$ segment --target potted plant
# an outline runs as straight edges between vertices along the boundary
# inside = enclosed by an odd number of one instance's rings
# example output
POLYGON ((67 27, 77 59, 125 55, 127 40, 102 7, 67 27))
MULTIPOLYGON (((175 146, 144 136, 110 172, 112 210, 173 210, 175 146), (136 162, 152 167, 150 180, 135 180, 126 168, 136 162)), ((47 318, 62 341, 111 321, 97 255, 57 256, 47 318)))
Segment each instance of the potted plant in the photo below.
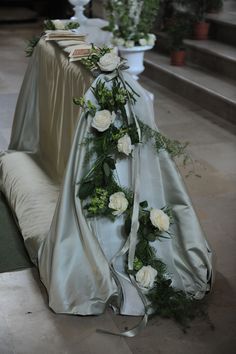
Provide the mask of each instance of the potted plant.
POLYGON ((185 63, 186 54, 185 47, 183 40, 189 35, 190 31, 190 22, 189 18, 186 14, 182 13, 177 13, 172 19, 172 21, 167 30, 169 46, 170 50, 171 60, 171 65, 179 66, 183 66, 185 63))
POLYGON ((152 30, 157 14, 159 7, 159 0, 108 0, 106 8, 107 8, 109 25, 102 29, 112 32, 113 36, 113 44, 118 47, 121 56, 127 60, 127 65, 130 67, 128 71, 137 79, 139 74, 144 70, 143 62, 144 52, 151 49, 155 45, 156 36, 149 32, 152 30))
POLYGON ((184 5, 187 11, 192 18, 194 23, 193 30, 194 39, 203 40, 208 39, 209 28, 209 24, 206 20, 206 15, 208 11, 208 8, 209 0, 177 0, 178 4, 184 5))

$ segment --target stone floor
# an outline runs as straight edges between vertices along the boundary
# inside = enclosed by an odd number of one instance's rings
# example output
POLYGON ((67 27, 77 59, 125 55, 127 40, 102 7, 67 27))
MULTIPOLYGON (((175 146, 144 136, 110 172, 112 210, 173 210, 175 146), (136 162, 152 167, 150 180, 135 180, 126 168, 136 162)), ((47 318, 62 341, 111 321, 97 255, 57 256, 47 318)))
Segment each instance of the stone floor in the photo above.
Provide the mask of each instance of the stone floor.
MULTIPOLYGON (((141 83, 155 94, 155 105, 157 121, 160 129, 171 137, 190 142, 190 151, 195 161, 196 173, 202 177, 185 177, 188 171, 180 166, 181 171, 205 232, 215 254, 216 272, 214 289, 209 299, 209 315, 215 330, 204 320, 195 320, 186 335, 174 321, 153 318, 145 329, 137 338, 127 339, 96 333, 96 328, 104 328, 114 330, 131 326, 137 322, 137 318, 115 316, 109 311, 102 316, 84 317, 54 314, 47 306, 47 297, 36 270, 28 270, 0 274, 0 354, 98 354, 102 353, 123 354, 232 354, 236 353, 236 233, 236 128, 197 106, 172 93, 155 83, 143 78, 141 83)), ((0 149, 6 148, 9 140, 14 108, 28 60, 24 55, 25 40, 38 31, 34 24, 31 28, 17 27, 0 27, 0 149)))

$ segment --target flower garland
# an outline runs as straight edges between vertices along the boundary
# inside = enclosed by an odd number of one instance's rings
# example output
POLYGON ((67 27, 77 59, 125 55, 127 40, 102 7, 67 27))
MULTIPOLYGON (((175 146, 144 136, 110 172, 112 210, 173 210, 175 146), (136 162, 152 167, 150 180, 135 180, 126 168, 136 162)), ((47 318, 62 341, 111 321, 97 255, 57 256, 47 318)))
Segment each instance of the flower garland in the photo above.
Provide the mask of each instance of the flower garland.
MULTIPOLYGON (((106 217, 114 221, 117 217, 124 216, 124 234, 127 239, 131 232, 134 203, 134 196, 132 191, 120 185, 116 170, 116 164, 119 159, 131 159, 133 153, 137 147, 151 140, 157 153, 164 149, 173 157, 185 155, 186 145, 169 139, 138 120, 134 113, 132 108, 139 96, 124 79, 121 70, 125 67, 125 63, 117 55, 107 48, 94 49, 93 53, 86 59, 82 60, 83 64, 97 74, 102 72, 109 75, 102 79, 98 78, 96 85, 91 89, 96 101, 96 105, 83 97, 78 99, 74 97, 74 103, 80 106, 84 112, 86 118, 91 120, 91 127, 89 135, 85 138, 84 143, 87 147, 86 161, 89 163, 90 169, 79 183, 78 196, 81 200, 86 217, 106 217)), ((157 258, 152 243, 163 238, 172 238, 170 227, 174 220, 170 206, 163 206, 160 210, 148 205, 148 201, 143 201, 139 204, 138 219, 139 226, 137 234, 138 240, 135 250, 134 260, 131 269, 127 268, 127 273, 134 277, 139 288, 145 290, 146 296, 150 302, 149 312, 156 313, 162 316, 174 318, 185 326, 188 320, 201 312, 199 304, 192 296, 174 288, 165 264, 157 258)))

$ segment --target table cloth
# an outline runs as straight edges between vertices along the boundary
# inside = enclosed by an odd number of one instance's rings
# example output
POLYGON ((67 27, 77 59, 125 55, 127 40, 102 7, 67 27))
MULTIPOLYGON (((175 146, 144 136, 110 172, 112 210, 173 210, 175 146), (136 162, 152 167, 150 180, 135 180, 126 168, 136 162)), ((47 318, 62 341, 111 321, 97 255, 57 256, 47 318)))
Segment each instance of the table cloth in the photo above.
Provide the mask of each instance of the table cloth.
MULTIPOLYGON (((90 128, 91 118, 85 119, 73 102, 73 97, 79 97, 87 91, 86 98, 93 102, 94 98, 90 86, 93 81, 92 76, 78 63, 69 63, 67 55, 54 43, 48 43, 41 39, 29 64, 18 100, 9 148, 0 158, 0 167, 1 189, 6 196, 16 216, 32 260, 38 265, 41 278, 48 291, 50 307, 56 312, 86 315, 103 313, 106 307, 111 302, 121 314, 139 315, 144 313, 144 306, 135 287, 131 283, 126 272, 126 256, 121 256, 116 261, 116 278, 110 266, 111 260, 124 244, 121 228, 123 221, 121 217, 112 222, 104 218, 86 219, 80 200, 77 196, 79 183, 84 174, 85 147, 83 142, 90 128)), ((139 183, 138 197, 140 201, 147 200, 153 208, 161 208, 166 205, 172 206, 175 222, 173 226, 173 237, 169 240, 157 241, 153 243, 157 256, 166 263, 169 275, 175 287, 183 290, 197 298, 201 298, 209 291, 212 279, 211 251, 203 233, 180 175, 168 153, 163 151, 156 155, 150 143, 141 148, 140 153, 136 158, 119 161, 117 168, 120 181, 126 187, 135 187, 139 183)), ((140 120, 157 130, 152 104, 145 90, 127 74, 124 74, 126 80, 140 96, 137 100, 134 109, 140 120)))

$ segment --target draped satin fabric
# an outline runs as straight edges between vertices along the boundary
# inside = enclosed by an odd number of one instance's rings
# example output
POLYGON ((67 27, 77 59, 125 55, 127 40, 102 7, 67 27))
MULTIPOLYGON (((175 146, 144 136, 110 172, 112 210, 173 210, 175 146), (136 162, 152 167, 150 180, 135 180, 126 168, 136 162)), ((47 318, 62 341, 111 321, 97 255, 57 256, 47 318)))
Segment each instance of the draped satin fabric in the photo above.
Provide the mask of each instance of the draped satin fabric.
POLYGON ((61 181, 63 177, 72 143, 76 126, 80 115, 80 110, 73 102, 73 97, 81 97, 87 90, 93 81, 92 75, 82 66, 75 63, 69 63, 67 55, 54 43, 49 43, 42 39, 35 49, 27 70, 19 96, 16 109, 9 148, 11 150, 36 152, 43 164, 43 168, 56 180, 61 181))
MULTIPOLYGON (((79 108, 72 103, 73 97, 80 97, 87 89, 86 98, 94 102, 94 98, 89 86, 93 80, 89 73, 77 63, 71 64, 64 53, 55 45, 41 40, 29 65, 18 101, 9 149, 37 155, 40 167, 61 188, 52 221, 48 226, 48 232, 38 246, 38 265, 41 278, 48 292, 50 306, 55 312, 87 315, 103 313, 108 304, 112 303, 122 314, 139 315, 144 313, 144 307, 136 289, 131 283, 125 271, 126 256, 118 256, 114 264, 117 277, 113 277, 110 262, 116 253, 123 247, 125 240, 122 233, 123 217, 118 217, 114 223, 104 218, 86 219, 80 200, 77 196, 80 181, 88 167, 84 164, 86 148, 82 143, 90 130, 91 118, 86 119, 82 114, 79 119, 79 108)), ((139 185, 139 202, 147 200, 151 208, 161 208, 169 204, 173 209, 175 223, 172 226, 173 238, 152 243, 158 257, 166 263, 169 275, 175 287, 183 290, 201 299, 210 288, 212 277, 212 253, 203 233, 180 175, 169 155, 163 151, 157 155, 150 142, 141 145, 138 163, 139 173, 133 176, 134 159, 130 158, 118 161, 117 171, 121 185, 133 189, 134 181, 139 185)), ((127 74, 124 74, 126 80, 140 96, 135 105, 134 109, 139 119, 153 128, 157 130, 152 104, 145 90, 127 74)), ((1 159, 6 159, 13 153, 4 155, 1 159)), ((4 182, 1 187, 4 192, 4 182)))

